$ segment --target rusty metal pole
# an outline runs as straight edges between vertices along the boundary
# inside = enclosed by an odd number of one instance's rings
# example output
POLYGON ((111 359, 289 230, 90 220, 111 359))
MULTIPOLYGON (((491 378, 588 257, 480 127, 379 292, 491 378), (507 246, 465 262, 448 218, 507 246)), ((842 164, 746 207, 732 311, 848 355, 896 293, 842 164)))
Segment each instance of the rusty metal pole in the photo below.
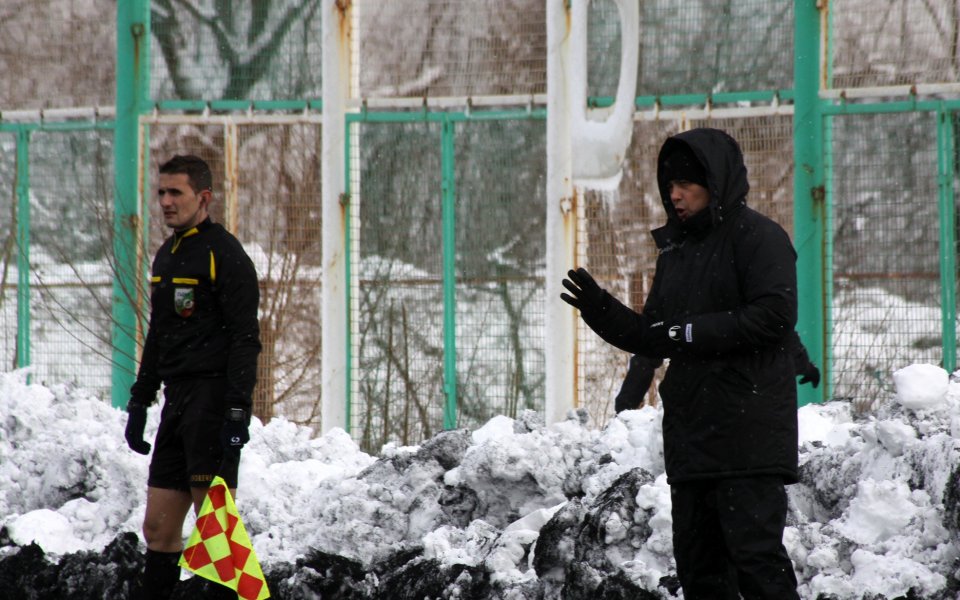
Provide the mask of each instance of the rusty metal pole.
POLYGON ((547 32, 547 105, 546 208, 545 341, 545 420, 548 424, 563 420, 577 402, 576 336, 577 318, 573 309, 560 299, 561 283, 568 269, 573 267, 575 260, 576 210, 572 174, 568 87, 566 66, 570 62, 571 44, 570 40, 571 12, 567 0, 546 0, 547 32))
POLYGON ((322 385, 321 428, 323 432, 336 428, 350 429, 350 341, 349 282, 347 278, 347 212, 349 208, 349 198, 346 193, 345 115, 351 88, 352 15, 353 9, 351 0, 323 0, 322 37, 323 56, 322 157, 322 257, 323 273, 321 321, 322 333, 322 385))

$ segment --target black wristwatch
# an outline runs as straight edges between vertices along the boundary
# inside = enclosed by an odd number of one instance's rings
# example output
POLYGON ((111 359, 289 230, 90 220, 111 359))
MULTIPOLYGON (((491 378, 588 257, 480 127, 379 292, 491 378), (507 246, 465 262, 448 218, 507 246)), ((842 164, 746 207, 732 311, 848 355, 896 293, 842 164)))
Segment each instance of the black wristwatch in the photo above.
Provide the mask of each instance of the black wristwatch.
POLYGON ((246 413, 245 409, 233 407, 228 409, 226 415, 226 420, 231 421, 237 422, 241 422, 246 420, 246 413))

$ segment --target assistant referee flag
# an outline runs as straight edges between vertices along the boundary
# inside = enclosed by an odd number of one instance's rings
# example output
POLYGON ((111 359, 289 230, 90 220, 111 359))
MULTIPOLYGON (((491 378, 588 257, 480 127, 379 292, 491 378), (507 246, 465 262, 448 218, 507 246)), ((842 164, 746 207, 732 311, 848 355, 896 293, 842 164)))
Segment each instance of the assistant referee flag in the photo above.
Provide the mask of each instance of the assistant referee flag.
POLYGON ((262 600, 270 597, 262 571, 246 531, 225 481, 219 476, 214 478, 204 500, 194 528, 178 564, 200 576, 235 590, 240 600, 262 600))

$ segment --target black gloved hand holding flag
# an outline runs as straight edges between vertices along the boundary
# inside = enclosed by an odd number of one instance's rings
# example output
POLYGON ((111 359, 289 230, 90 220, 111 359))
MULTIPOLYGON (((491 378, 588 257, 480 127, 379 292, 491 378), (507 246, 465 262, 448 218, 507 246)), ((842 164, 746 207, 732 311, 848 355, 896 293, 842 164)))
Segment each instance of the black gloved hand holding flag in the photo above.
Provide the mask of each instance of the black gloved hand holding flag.
POLYGON ((249 423, 249 415, 247 411, 241 408, 231 408, 227 410, 221 430, 221 443, 224 449, 237 452, 250 440, 248 427, 249 423))

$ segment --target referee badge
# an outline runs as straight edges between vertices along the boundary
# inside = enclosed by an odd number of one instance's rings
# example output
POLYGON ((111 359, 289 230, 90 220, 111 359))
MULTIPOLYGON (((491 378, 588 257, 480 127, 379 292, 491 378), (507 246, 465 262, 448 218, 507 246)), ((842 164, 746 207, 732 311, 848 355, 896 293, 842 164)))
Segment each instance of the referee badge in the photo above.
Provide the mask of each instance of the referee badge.
POLYGON ((184 318, 191 316, 195 307, 195 297, 194 288, 181 288, 179 287, 174 289, 174 307, 177 314, 184 318))

